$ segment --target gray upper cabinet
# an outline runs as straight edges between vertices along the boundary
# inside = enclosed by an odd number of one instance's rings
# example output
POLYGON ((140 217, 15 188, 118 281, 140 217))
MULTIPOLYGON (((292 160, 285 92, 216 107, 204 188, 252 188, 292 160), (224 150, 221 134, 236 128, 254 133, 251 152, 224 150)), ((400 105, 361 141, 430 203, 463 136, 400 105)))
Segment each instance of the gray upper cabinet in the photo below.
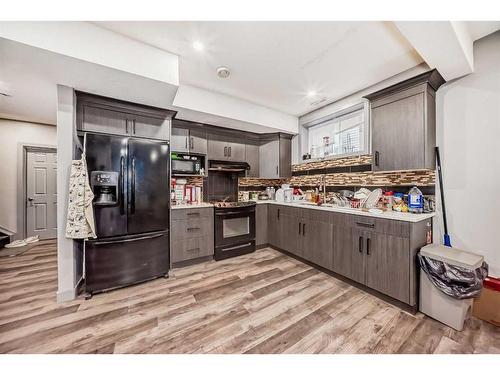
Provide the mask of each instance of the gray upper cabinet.
POLYGON ((246 162, 250 165, 250 169, 247 173, 247 177, 253 177, 258 178, 260 175, 259 168, 260 170, 260 162, 259 158, 260 152, 260 148, 258 145, 252 144, 246 144, 245 146, 246 162))
POLYGON ((200 154, 205 155, 207 154, 207 135, 204 129, 189 128, 191 122, 174 119, 171 134, 171 148, 173 152, 200 154))
POLYGON ((206 131, 193 129, 189 131, 189 142, 188 140, 189 147, 189 151, 192 153, 201 154, 206 155, 208 150, 207 138, 206 131))
POLYGON ((215 134, 213 134, 208 136, 208 158, 211 160, 218 160, 237 161, 241 162, 245 161, 245 144, 237 142, 237 140, 233 138, 215 134))
POLYGON ((85 93, 77 92, 77 129, 80 130, 100 133, 122 135, 163 140, 168 140, 170 131, 171 118, 176 112, 132 103, 130 103, 85 93))
POLYGON ((185 153, 189 152, 189 130, 182 128, 177 128, 173 127, 171 133, 171 151, 185 153))
POLYGON ((264 140, 261 144, 259 152, 260 176, 262 178, 268 178, 272 179, 277 178, 287 178, 292 176, 291 167, 291 138, 281 134, 280 134, 264 140))
POLYGON ((371 118, 373 171, 384 171, 414 169, 435 168, 434 149, 436 143, 435 92, 445 80, 434 70, 366 96, 370 101, 371 118))
POLYGON ((264 142, 260 147, 259 155, 260 175, 261 178, 267 178, 271 179, 275 178, 279 178, 279 139, 264 142))

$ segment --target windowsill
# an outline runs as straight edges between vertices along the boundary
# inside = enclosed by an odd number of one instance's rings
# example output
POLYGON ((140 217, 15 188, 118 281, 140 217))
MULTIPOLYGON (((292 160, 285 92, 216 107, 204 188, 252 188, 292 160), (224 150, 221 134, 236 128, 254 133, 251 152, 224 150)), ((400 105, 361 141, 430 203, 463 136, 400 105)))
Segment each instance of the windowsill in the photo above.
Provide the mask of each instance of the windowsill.
POLYGON ((315 162, 319 162, 323 161, 339 159, 356 157, 360 156, 371 155, 370 153, 364 152, 356 152, 358 153, 343 154, 339 155, 335 155, 319 158, 313 158, 305 160, 301 159, 298 164, 305 164, 315 162))

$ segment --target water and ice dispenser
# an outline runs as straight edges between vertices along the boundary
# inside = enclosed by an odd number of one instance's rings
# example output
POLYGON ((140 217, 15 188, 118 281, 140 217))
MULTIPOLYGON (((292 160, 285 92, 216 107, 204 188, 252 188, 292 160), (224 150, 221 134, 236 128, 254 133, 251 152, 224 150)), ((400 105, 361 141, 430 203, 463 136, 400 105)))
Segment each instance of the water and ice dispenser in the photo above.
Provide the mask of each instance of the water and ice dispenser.
POLYGON ((110 206, 118 204, 119 184, 119 173, 110 171, 92 171, 90 176, 91 178, 91 186, 95 197, 94 201, 94 205, 105 206, 110 206))

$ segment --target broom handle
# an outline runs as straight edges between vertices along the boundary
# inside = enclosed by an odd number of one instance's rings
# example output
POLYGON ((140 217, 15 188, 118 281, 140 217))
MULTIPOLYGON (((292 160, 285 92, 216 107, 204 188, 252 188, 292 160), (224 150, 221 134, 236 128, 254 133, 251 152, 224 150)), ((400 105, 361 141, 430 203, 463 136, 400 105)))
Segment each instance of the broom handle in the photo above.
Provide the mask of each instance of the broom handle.
POLYGON ((448 235, 447 219, 446 214, 444 195, 443 182, 441 164, 439 149, 439 147, 435 147, 437 163, 437 167, 439 179, 440 192, 442 209, 443 216, 443 220, 445 236, 447 237, 448 235))

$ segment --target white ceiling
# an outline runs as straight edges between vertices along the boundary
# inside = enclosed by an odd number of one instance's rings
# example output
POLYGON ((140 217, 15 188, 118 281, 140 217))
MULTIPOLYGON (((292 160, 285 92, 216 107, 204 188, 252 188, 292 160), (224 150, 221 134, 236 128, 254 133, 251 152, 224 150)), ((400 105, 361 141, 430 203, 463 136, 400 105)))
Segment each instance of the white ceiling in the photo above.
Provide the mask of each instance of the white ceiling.
POLYGON ((294 115, 300 115, 316 108, 310 104, 324 96, 329 103, 419 64, 423 61, 391 22, 333 22, 97 22, 103 27, 176 54, 180 55, 180 84, 187 84, 233 96, 294 115), (216 74, 216 68, 222 65, 229 67, 233 74, 227 79, 219 79, 216 74), (194 41, 201 41, 206 48, 201 52, 194 50, 192 46, 194 41), (311 99, 305 95, 310 90, 317 91, 317 97, 311 99))

